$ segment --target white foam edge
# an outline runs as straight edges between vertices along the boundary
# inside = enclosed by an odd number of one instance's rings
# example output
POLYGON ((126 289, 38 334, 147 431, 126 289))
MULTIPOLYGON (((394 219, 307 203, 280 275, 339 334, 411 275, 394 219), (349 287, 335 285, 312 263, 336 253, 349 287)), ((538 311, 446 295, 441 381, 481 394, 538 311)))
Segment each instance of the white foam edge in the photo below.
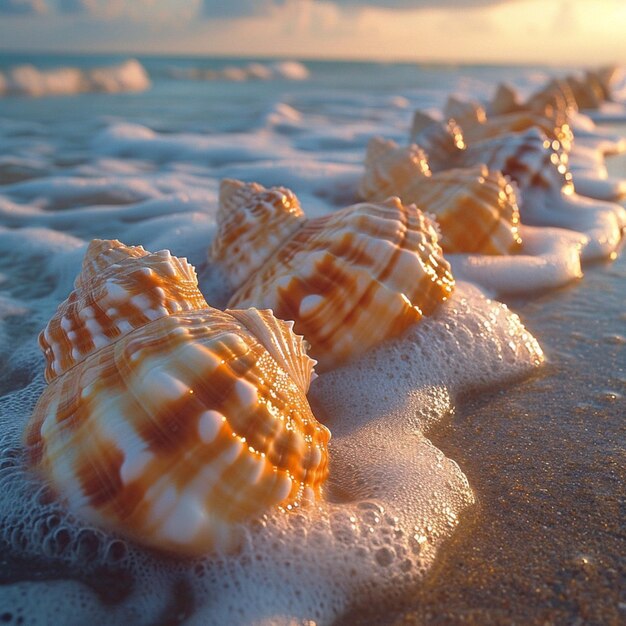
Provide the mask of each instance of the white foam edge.
POLYGON ((552 188, 547 190, 534 187, 525 189, 522 203, 520 207, 521 220, 524 224, 536 226, 548 226, 573 230, 587 235, 589 241, 582 247, 581 260, 586 261, 609 258, 615 254, 620 245, 623 230, 626 225, 626 209, 616 203, 585 197, 575 193, 567 193, 560 189, 552 188))
POLYGON ((446 254, 446 259, 450 262, 453 274, 457 280, 469 281, 479 285, 487 294, 522 294, 537 291, 557 288, 583 276, 580 257, 582 248, 587 245, 589 240, 586 235, 566 229, 520 225, 519 230, 523 242, 521 250, 517 254, 504 256, 473 254, 446 254))

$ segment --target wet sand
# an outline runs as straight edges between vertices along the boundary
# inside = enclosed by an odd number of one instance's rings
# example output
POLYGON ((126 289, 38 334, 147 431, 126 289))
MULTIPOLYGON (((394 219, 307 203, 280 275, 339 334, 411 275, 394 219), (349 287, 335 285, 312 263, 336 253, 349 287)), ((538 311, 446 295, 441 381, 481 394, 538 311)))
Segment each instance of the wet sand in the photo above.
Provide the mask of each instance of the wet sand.
MULTIPOLYGON (((615 263, 586 267, 584 280, 561 290, 523 302, 509 302, 542 344, 550 362, 536 377, 512 388, 471 399, 445 425, 429 435, 436 445, 458 462, 476 492, 478 503, 468 515, 410 608, 390 614, 389 624, 519 624, 616 625, 626 623, 626 305, 626 258, 623 254, 615 263)), ((611 170, 626 177, 626 159, 620 157, 611 163, 611 170)))

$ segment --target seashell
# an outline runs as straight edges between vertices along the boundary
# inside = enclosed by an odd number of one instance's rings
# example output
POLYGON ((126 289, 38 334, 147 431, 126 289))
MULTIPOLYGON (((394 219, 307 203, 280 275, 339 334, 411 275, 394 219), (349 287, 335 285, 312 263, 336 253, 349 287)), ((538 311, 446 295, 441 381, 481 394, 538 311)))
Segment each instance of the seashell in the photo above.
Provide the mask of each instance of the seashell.
POLYGON ((531 111, 520 111, 497 116, 491 116, 484 122, 477 122, 469 123, 469 119, 461 125, 465 143, 468 145, 489 139, 499 137, 510 134, 523 132, 532 129, 537 129, 544 133, 551 140, 557 139, 566 150, 570 148, 573 138, 573 134, 568 124, 564 121, 559 123, 553 118, 531 111))
POLYGON ((471 144, 465 150, 458 154, 455 163, 456 167, 472 167, 483 163, 491 170, 498 170, 515 182, 522 191, 531 186, 548 188, 554 187, 561 188, 572 185, 572 177, 567 167, 568 161, 567 153, 562 150, 558 141, 548 139, 538 128, 531 128, 523 132, 510 134, 471 144))
MULTIPOLYGON (((273 255, 236 290, 228 306, 244 307, 254 302, 256 306, 271 308, 277 317, 296 321, 294 329, 305 337, 311 345, 310 353, 318 360, 320 369, 329 369, 357 356, 388 338, 398 335, 409 326, 429 314, 451 293, 454 282, 438 242, 438 234, 433 222, 413 205, 405 206, 395 197, 380 203, 360 203, 316 219, 308 219, 275 251, 273 255)), ((247 185, 250 195, 247 202, 257 203, 254 193, 267 193, 262 187, 247 185)))
POLYGON ((464 103, 454 99, 448 101, 446 115, 456 111, 463 119, 450 119, 448 123, 439 122, 420 111, 415 113, 411 134, 411 142, 416 143, 426 151, 432 166, 434 162, 445 162, 456 156, 458 152, 473 144, 515 133, 519 133, 534 129, 540 130, 548 139, 557 141, 560 149, 569 150, 573 139, 573 134, 565 118, 558 121, 531 111, 518 111, 496 116, 485 118, 483 109, 470 103, 464 103))
POLYGON ((503 83, 499 83, 494 94, 491 101, 487 106, 487 111, 493 115, 500 115, 523 110, 524 106, 520 101, 517 91, 510 85, 503 83))
POLYGON ((260 267, 274 251, 300 227, 305 219, 304 214, 295 195, 288 189, 281 187, 266 189, 255 183, 245 184, 225 178, 220 185, 220 207, 217 217, 217 229, 220 235, 214 239, 209 255, 213 259, 219 259, 232 288, 237 288, 254 271, 260 267))
POLYGON ((449 96, 443 110, 444 118, 449 119, 453 119, 462 126, 469 124, 482 124, 486 123, 487 117, 485 109, 481 105, 476 102, 462 100, 453 96, 449 96))
POLYGON ((612 86, 617 82, 624 77, 623 69, 616 66, 605 66, 592 71, 588 71, 586 74, 587 77, 592 77, 597 80, 603 91, 605 101, 606 100, 613 100, 612 86))
POLYGON ((523 132, 506 134, 466 145, 462 148, 455 146, 449 136, 450 132, 446 126, 433 121, 429 127, 413 136, 413 140, 426 151, 431 171, 438 172, 455 168, 469 168, 484 164, 491 171, 499 171, 515 182, 521 191, 531 186, 567 188, 572 188, 572 177, 568 169, 568 156, 557 139, 550 140, 537 128, 530 128, 523 132))
POLYGON ((399 147, 393 140, 386 140, 380 137, 373 137, 368 143, 365 161, 365 173, 359 184, 359 194, 363 199, 374 202, 383 200, 393 195, 399 196, 405 202, 423 206, 418 200, 406 201, 402 192, 410 187, 416 179, 420 181, 432 176, 425 152, 414 143, 406 147, 399 147))
POLYGON ((531 96, 525 103, 521 101, 517 93, 511 86, 499 84, 492 100, 488 107, 488 113, 495 116, 518 112, 529 111, 537 113, 553 121, 555 126, 567 124, 571 113, 577 110, 577 105, 570 88, 564 81, 553 80, 540 90, 531 96))
POLYGON ((406 203, 414 203, 437 218, 441 233, 441 246, 444 252, 455 252, 493 254, 508 254, 520 248, 521 240, 518 229, 519 211, 514 190, 500 172, 490 171, 483 165, 468 169, 452 169, 432 174, 424 168, 423 152, 416 146, 399 147, 392 141, 386 141, 381 138, 374 138, 369 142, 365 164, 365 173, 358 190, 365 199, 372 201, 382 200, 394 192, 406 203))
POLYGON ((30 463, 76 513, 93 522, 133 538, 149 546, 184 555, 197 555, 208 551, 231 549, 241 537, 239 522, 275 506, 292 507, 317 494, 327 474, 328 430, 316 421, 305 398, 315 363, 307 356, 303 339, 292 332, 293 324, 276 319, 270 311, 248 310, 219 311, 207 305, 196 286, 194 267, 166 252, 151 253, 115 242, 95 242, 90 246, 74 291, 61 306, 42 335, 51 336, 50 328, 66 330, 66 341, 56 340, 51 345, 51 380, 37 404, 24 434, 30 463), (66 319, 82 320, 79 303, 106 314, 99 328, 93 325, 100 315, 88 312, 85 324, 67 329, 66 319), (107 338, 100 344, 73 335, 95 333, 107 338), (92 346, 71 357, 61 353, 74 351, 77 346, 92 346), (116 311, 107 313, 108 298, 114 297, 116 311), (118 335, 101 331, 118 327, 118 335))
POLYGON ((462 131, 459 125, 452 119, 441 123, 422 111, 415 111, 410 136, 410 141, 424 149, 428 156, 428 161, 432 169, 434 163, 444 164, 455 158, 466 146, 462 131))
POLYGON ((605 90, 602 83, 598 77, 592 73, 588 73, 582 78, 578 78, 574 76, 568 76, 565 80, 569 86, 579 109, 595 109, 599 108, 600 104, 606 99, 605 90))
POLYGON ((512 88, 500 85, 489 107, 489 112, 493 114, 505 114, 514 112, 533 111, 553 119, 566 122, 571 113, 583 109, 597 109, 602 102, 611 98, 611 83, 617 74, 615 68, 603 68, 596 71, 587 71, 583 77, 567 76, 562 79, 553 79, 544 87, 531 95, 525 103, 521 102, 516 92, 512 88))
POLYGON ((611 97, 611 93, 609 83, 605 83, 597 72, 587 71, 584 76, 584 82, 592 93, 594 98, 598 101, 598 105, 605 101, 609 100, 611 97))

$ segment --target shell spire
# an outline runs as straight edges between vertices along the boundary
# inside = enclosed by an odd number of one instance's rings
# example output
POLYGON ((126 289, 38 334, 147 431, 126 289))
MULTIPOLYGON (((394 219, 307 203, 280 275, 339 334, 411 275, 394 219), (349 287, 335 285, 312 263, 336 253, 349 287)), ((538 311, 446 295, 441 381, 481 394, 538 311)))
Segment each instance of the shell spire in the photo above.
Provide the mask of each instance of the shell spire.
POLYGON ((521 110, 524 106, 520 104, 517 92, 512 86, 504 83, 499 83, 488 107, 489 114, 499 115, 521 110))
POLYGON ((245 183, 236 180, 226 179, 220 183, 219 207, 217 217, 217 234, 209 253, 209 259, 220 264, 226 270, 227 278, 235 289, 254 271, 258 269, 274 252, 287 239, 301 226, 305 218, 297 198, 289 189, 278 187, 267 189, 256 183, 245 183))
POLYGON ((109 240, 93 239, 89 244, 82 263, 82 268, 80 273, 75 280, 75 287, 78 288, 92 281, 110 266, 130 258, 141 258, 149 255, 142 246, 127 246, 118 240, 109 240))
POLYGON ((45 377, 48 382, 69 369, 98 349, 111 343, 128 332, 164 315, 204 308, 207 304, 197 287, 196 271, 186 260, 174 257, 166 250, 150 254, 140 246, 128 247, 115 240, 94 240, 87 249, 81 272, 75 282, 75 289, 60 306, 38 338, 47 362, 45 377))
POLYGON ((466 123, 482 124, 486 122, 487 118, 485 109, 477 103, 462 100, 453 96, 449 96, 446 102, 443 113, 447 119, 453 119, 462 125, 466 123))
POLYGON ((400 149, 395 142, 378 137, 373 137, 368 143, 365 161, 365 167, 366 173, 359 183, 359 195, 364 199, 374 201, 383 200, 392 195, 403 195, 398 191, 417 178, 424 178, 431 175, 427 158, 425 152, 415 144, 400 149))
POLYGON ((410 138, 411 142, 416 144, 426 151, 431 167, 433 162, 440 162, 445 163, 457 156, 458 152, 464 150, 466 145, 461 127, 452 119, 445 122, 438 121, 424 112, 418 110, 414 114, 410 138))
MULTIPOLYGON (((156 548, 190 556, 236 547, 243 533, 241 522, 266 512, 270 507, 296 507, 318 494, 328 473, 328 430, 315 419, 305 396, 315 364, 306 354, 304 341, 290 330, 293 324, 276 319, 270 311, 246 310, 219 311, 207 305, 198 292, 193 267, 165 251, 152 253, 113 242, 96 242, 87 254, 100 260, 87 260, 86 268, 100 268, 100 276, 87 273, 77 282, 80 287, 58 310, 70 311, 69 305, 87 297, 83 290, 92 289, 91 308, 117 296, 149 280, 150 288, 123 299, 119 309, 129 311, 131 320, 140 320, 134 305, 152 312, 158 303, 159 316, 139 323, 85 352, 72 366, 54 376, 38 401, 24 434, 29 463, 67 503, 72 511, 93 522, 156 548), (176 308, 169 301, 181 297, 176 308)), ((108 321, 121 319, 110 314, 108 321)))

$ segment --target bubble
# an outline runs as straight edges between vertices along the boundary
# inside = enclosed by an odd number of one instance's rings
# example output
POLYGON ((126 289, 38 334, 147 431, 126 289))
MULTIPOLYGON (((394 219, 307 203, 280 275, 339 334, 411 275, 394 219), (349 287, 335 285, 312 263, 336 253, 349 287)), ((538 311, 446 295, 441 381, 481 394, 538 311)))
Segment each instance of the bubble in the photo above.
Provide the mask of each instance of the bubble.
POLYGON ((384 547, 379 549, 374 553, 377 564, 383 567, 387 567, 392 564, 395 557, 395 552, 390 548, 384 547))

